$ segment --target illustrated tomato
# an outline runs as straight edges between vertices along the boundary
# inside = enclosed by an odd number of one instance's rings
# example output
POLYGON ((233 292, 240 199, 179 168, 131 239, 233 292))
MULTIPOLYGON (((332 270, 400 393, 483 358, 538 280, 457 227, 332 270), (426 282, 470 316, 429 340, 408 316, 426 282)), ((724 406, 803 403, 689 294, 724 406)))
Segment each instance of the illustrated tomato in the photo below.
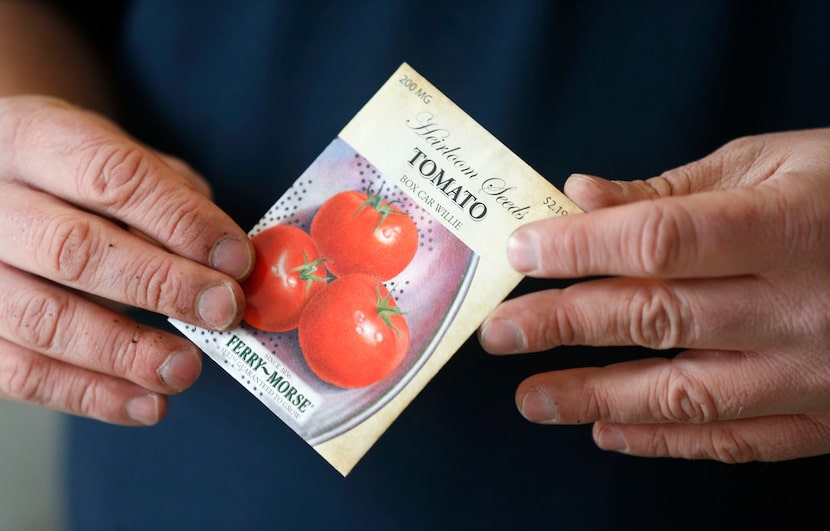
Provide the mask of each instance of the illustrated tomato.
POLYGON ((327 276, 319 250, 310 235, 301 229, 291 225, 278 225, 264 230, 251 238, 256 254, 256 262, 251 275, 242 285, 247 300, 246 311, 243 320, 252 326, 265 331, 282 332, 297 328, 302 311, 311 297, 327 284, 327 276))
POLYGON ((376 276, 382 280, 388 280, 403 271, 412 260, 418 248, 418 234, 416 226, 410 216, 392 204, 382 200, 379 194, 367 194, 356 191, 345 191, 337 194, 328 199, 317 212, 311 223, 310 232, 324 257, 330 261, 327 266, 333 275, 340 276, 355 273, 362 273, 376 276))
POLYGON ((341 388, 357 388, 370 385, 389 375, 402 362, 408 349, 410 336, 407 321, 385 286, 374 277, 361 274, 355 274, 338 278, 327 285, 310 301, 301 317, 298 330, 299 344, 309 366, 322 380, 341 388))

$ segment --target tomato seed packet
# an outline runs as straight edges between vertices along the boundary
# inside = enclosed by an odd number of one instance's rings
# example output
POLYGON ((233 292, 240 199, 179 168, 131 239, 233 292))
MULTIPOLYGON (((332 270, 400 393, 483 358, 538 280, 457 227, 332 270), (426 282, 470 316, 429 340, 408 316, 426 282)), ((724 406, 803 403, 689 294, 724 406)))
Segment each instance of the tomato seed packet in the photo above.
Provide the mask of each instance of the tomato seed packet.
POLYGON ((228 332, 211 332, 171 319, 172 323, 338 470, 345 477, 393 421, 522 278, 506 261, 506 240, 519 225, 543 218, 580 212, 572 202, 492 136, 407 64, 403 64, 250 231, 258 256, 254 272, 243 285, 248 303, 243 324, 228 332))

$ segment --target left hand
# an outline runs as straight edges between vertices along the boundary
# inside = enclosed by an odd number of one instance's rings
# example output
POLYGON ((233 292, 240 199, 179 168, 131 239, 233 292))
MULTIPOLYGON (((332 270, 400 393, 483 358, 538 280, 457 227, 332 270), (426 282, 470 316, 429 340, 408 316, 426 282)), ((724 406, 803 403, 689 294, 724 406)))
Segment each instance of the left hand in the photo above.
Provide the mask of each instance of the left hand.
POLYGON ((618 182, 578 175, 568 180, 564 191, 588 213, 531 223, 515 231, 507 253, 514 268, 533 277, 562 278, 602 277, 562 289, 537 292, 501 304, 481 326, 480 341, 488 352, 500 354, 540 351, 561 345, 639 345, 655 349, 686 348, 673 359, 657 358, 537 374, 521 383, 516 394, 517 406, 529 421, 551 424, 594 423, 593 436, 599 447, 635 455, 714 459, 726 462, 781 460, 830 453, 830 129, 747 137, 731 142, 704 159, 641 182, 618 182))

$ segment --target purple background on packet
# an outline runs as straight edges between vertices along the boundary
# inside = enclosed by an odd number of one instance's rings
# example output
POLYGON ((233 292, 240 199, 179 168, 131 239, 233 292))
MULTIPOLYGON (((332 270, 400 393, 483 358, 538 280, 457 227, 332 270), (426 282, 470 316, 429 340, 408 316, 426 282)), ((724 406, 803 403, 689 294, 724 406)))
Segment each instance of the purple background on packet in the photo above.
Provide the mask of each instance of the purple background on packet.
POLYGON ((391 375, 372 385, 357 389, 340 389, 319 379, 307 366, 299 346, 296 330, 283 333, 263 332, 243 323, 243 327, 253 335, 306 385, 323 397, 323 402, 308 420, 300 424, 289 418, 284 420, 308 442, 315 445, 340 434, 360 423, 394 397, 427 360, 455 315, 470 283, 478 257, 427 211, 422 208, 396 186, 401 176, 384 176, 344 141, 337 137, 250 231, 252 236, 266 228, 278 224, 291 224, 308 231, 312 218, 321 205, 334 194, 349 190, 366 191, 370 186, 373 191, 382 190, 382 197, 387 201, 397 201, 396 206, 409 213, 418 228, 419 247, 413 260, 401 274, 385 283, 401 309, 405 311, 411 338, 409 349, 402 363, 391 375))

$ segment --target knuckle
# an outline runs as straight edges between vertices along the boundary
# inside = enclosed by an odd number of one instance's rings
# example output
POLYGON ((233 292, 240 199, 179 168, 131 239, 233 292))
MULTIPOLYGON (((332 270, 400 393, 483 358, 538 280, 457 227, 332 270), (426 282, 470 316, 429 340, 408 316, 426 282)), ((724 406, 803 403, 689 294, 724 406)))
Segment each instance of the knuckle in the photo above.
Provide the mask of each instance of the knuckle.
POLYGON ((142 369, 139 356, 137 355, 136 340, 133 338, 121 343, 122 347, 114 350, 113 359, 113 370, 115 374, 125 376, 132 380, 142 369))
POLYGON ((676 367, 669 367, 656 379, 655 392, 649 394, 652 398, 650 406, 652 416, 656 421, 671 422, 706 423, 718 420, 719 416, 714 399, 704 383, 687 371, 676 367))
POLYGON ((656 204, 643 224, 639 252, 639 266, 646 275, 652 277, 660 277, 671 276, 679 267, 678 259, 680 258, 681 243, 688 248, 695 243, 689 239, 692 235, 684 233, 683 228, 682 210, 678 208, 669 211, 665 208, 656 204))
POLYGON ((68 409, 73 413, 84 417, 95 418, 100 417, 99 413, 102 409, 102 403, 106 401, 98 385, 92 382, 78 382, 81 384, 72 386, 72 391, 69 395, 67 405, 68 409))
POLYGON ((111 359, 109 362, 113 374, 124 377, 133 381, 142 380, 146 379, 144 362, 144 358, 139 354, 140 332, 138 328, 134 329, 129 328, 126 330, 120 330, 113 334, 111 340, 107 343, 112 346, 109 350, 111 359))
POLYGON ((181 279, 174 271, 173 264, 163 256, 149 256, 137 265, 131 276, 127 280, 127 295, 131 303, 143 308, 153 310, 160 310, 166 308, 182 306, 179 302, 183 290, 181 279))
POLYGON ((77 192, 82 196, 92 195, 93 200, 101 206, 110 211, 123 209, 128 205, 137 202, 149 187, 145 186, 151 171, 151 165, 140 149, 136 146, 125 143, 99 142, 88 148, 87 162, 77 182, 81 189, 77 192))
POLYGON ((573 315, 574 309, 566 305, 556 305, 550 313, 548 319, 541 319, 533 321, 538 325, 545 327, 541 331, 540 337, 544 337, 547 345, 553 346, 560 345, 573 345, 577 340, 577 328, 575 325, 573 315))
POLYGON ((3 377, 0 388, 13 399, 21 402, 37 404, 48 403, 50 387, 47 383, 47 372, 36 356, 19 356, 11 367, 1 373, 3 377))
MULTIPOLYGON (((186 197, 172 196, 168 201, 164 208, 160 208, 160 213, 157 217, 158 222, 164 224, 156 227, 154 233, 170 247, 178 248, 184 246, 191 245, 195 242, 203 241, 206 235, 207 228, 203 220, 204 212, 203 206, 198 204, 195 197, 190 196, 186 197)), ((207 247, 205 253, 210 252, 207 247)))
POLYGON ((656 429, 651 431, 651 436, 645 443, 645 454, 661 457, 679 457, 698 460, 702 459, 713 460, 728 464, 735 464, 758 460, 760 456, 759 452, 745 439, 732 430, 717 424, 711 424, 692 434, 683 429, 656 429))
POLYGON ((82 218, 61 216, 53 219, 45 225, 42 231, 41 240, 46 244, 38 247, 40 254, 39 261, 48 271, 47 275, 59 282, 77 283, 94 264, 97 241, 90 221, 82 218))
POLYGON ((678 456, 678 452, 673 450, 669 435, 666 430, 660 429, 656 429, 654 430, 650 430, 650 436, 644 442, 644 450, 645 455, 652 455, 658 457, 663 457, 678 456))
POLYGON ((651 198, 666 197, 687 194, 691 189, 691 183, 692 179, 689 173, 688 165, 665 171, 658 176, 649 179, 645 181, 645 185, 650 192, 651 198))
POLYGON ((11 323, 19 341, 25 346, 41 352, 47 352, 53 350, 55 345, 59 343, 60 325, 71 311, 68 299, 51 296, 39 293, 24 292, 11 297, 5 311, 7 320, 11 323))
POLYGON ((681 302, 670 288, 663 284, 649 284, 648 287, 643 286, 638 289, 630 300, 628 315, 632 316, 630 321, 628 333, 632 340, 638 345, 656 349, 667 349, 682 345, 684 340, 683 323, 685 323, 681 302))
POLYGON ((558 252, 544 252, 540 253, 540 260, 550 260, 554 258, 558 260, 565 260, 570 261, 564 265, 567 270, 583 272, 586 271, 595 271, 597 267, 596 247, 592 246, 588 238, 576 230, 568 230, 566 229, 557 235, 557 242, 558 252))
POLYGON ((598 419, 609 420, 621 420, 620 415, 615 413, 615 408, 611 398, 613 395, 607 387, 591 387, 583 398, 584 410, 587 418, 583 419, 579 418, 575 420, 577 424, 581 423, 585 420, 589 421, 598 419))
POLYGON ((730 429, 725 428, 723 429, 712 429, 707 448, 705 451, 706 457, 730 464, 737 464, 757 460, 759 456, 757 451, 749 442, 734 431, 730 429))

